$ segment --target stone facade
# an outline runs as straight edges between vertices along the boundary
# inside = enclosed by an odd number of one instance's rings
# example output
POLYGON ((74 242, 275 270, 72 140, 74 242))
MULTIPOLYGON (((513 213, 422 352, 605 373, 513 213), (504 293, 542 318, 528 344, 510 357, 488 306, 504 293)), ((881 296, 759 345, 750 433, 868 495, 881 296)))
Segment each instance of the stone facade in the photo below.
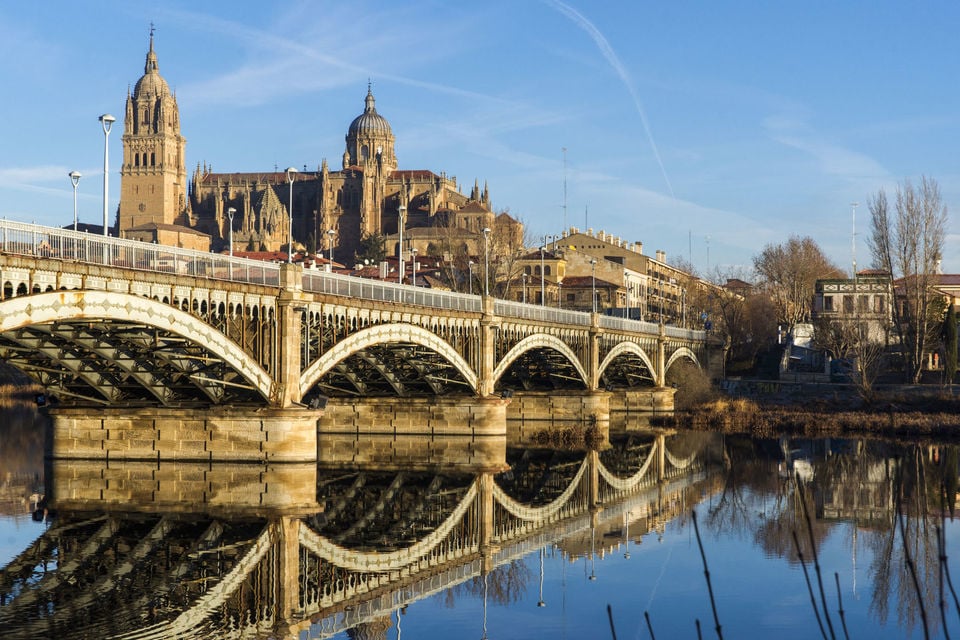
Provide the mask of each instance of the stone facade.
MULTIPOLYGON (((493 226, 497 217, 492 210, 489 189, 476 183, 468 196, 462 192, 456 178, 428 170, 399 169, 393 132, 387 120, 377 112, 373 90, 368 86, 363 112, 349 124, 341 170, 331 170, 324 158, 315 170, 267 171, 217 173, 206 163, 198 164, 188 184, 186 166, 186 139, 182 136, 177 99, 160 73, 152 32, 143 75, 127 97, 123 141, 119 230, 124 237, 203 250, 228 250, 231 222, 228 209, 236 210, 232 219, 234 251, 287 251, 292 207, 293 250, 313 253, 330 248, 331 234, 336 252, 345 260, 352 256, 364 238, 382 235, 389 255, 398 255, 400 220, 404 222, 404 252, 409 253, 415 246, 422 256, 431 248, 448 253, 474 253, 482 243, 482 229, 493 226), (193 233, 176 231, 177 226, 193 233)), ((515 235, 522 236, 522 225, 511 218, 515 235)))

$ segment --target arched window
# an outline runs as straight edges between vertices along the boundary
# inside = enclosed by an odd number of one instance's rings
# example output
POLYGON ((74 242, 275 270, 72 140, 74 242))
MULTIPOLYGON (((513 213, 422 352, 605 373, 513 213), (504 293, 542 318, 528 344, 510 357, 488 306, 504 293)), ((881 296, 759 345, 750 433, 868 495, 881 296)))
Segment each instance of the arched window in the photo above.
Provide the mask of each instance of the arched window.
POLYGON ((134 154, 135 160, 134 164, 135 164, 136 168, 140 166, 140 158, 139 154, 134 154))
POLYGON ((156 166, 155 163, 155 153, 151 153, 150 156, 150 165, 151 167, 156 166))
POLYGON ((548 265, 544 267, 544 275, 546 276, 550 276, 551 274, 551 267, 548 265))

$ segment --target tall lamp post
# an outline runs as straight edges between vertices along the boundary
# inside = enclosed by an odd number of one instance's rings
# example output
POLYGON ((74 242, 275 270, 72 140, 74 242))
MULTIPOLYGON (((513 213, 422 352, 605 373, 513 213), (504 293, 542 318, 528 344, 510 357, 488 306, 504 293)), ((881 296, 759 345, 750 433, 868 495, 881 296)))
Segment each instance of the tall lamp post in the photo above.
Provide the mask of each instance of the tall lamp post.
POLYGON ((473 288, 472 284, 473 280, 473 269, 474 263, 471 259, 468 262, 468 270, 469 278, 468 276, 469 286, 469 294, 473 296, 473 288))
POLYGON ((108 237, 108 170, 108 141, 111 128, 116 118, 110 114, 104 114, 99 117, 105 137, 104 154, 103 189, 103 235, 108 237))
POLYGON ((523 286, 522 295, 522 302, 526 305, 527 299, 527 284, 528 274, 524 273, 522 275, 523 286))
POLYGON ((227 210, 229 225, 229 257, 234 257, 233 238, 233 221, 236 209, 230 206, 227 210))
POLYGON ((293 248, 292 241, 293 214, 292 193, 292 186, 298 171, 295 167, 288 167, 286 170, 286 175, 289 186, 289 201, 288 212, 289 216, 288 237, 288 263, 292 263, 293 248))
POLYGON ((405 220, 406 206, 401 204, 398 209, 398 221, 399 243, 399 247, 398 251, 399 255, 399 266, 398 283, 403 284, 404 272, 403 245, 403 231, 405 224, 405 220))
MULTIPOLYGON (((544 255, 546 248, 545 246, 540 246, 540 263, 541 269, 540 273, 541 285, 541 306, 545 306, 545 291, 544 268, 544 255)), ((544 237, 544 241, 546 241, 546 237, 544 237)))
POLYGON ((78 205, 77 201, 78 185, 82 174, 77 171, 72 171, 68 174, 73 185, 74 205, 74 219, 73 230, 78 232, 78 205))
POLYGON ((334 255, 334 249, 335 229, 328 229, 327 233, 329 241, 329 249, 330 271, 331 272, 333 271, 334 255))
POLYGON ((415 288, 417 286, 416 282, 417 268, 417 260, 416 260, 418 252, 417 248, 413 247, 411 251, 412 255, 411 262, 412 260, 412 284, 415 288))
POLYGON ((592 281, 592 312, 597 313, 596 290, 596 280, 595 275, 597 260, 595 259, 591 259, 592 281))
POLYGON ((482 231, 484 238, 484 296, 489 296, 489 246, 488 239, 491 228, 485 227, 482 231))

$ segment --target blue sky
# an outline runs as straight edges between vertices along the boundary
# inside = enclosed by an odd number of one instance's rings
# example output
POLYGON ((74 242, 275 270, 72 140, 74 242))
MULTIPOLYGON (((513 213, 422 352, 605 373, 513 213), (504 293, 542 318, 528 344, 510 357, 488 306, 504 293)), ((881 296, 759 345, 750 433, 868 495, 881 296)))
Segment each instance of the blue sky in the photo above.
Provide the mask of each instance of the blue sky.
MULTIPOLYGON (((476 179, 489 184, 493 205, 523 220, 534 238, 572 226, 602 230, 691 261, 702 272, 741 271, 766 244, 783 242, 792 234, 809 235, 842 267, 851 265, 852 203, 856 201, 857 265, 867 266, 868 196, 924 175, 938 180, 951 217, 943 270, 960 273, 960 183, 956 158, 960 143, 960 4, 943 2, 599 2, 540 0, 365 2, 136 2, 107 0, 96 3, 49 2, 0 4, 0 217, 53 225, 70 224, 74 210, 68 171, 80 170, 80 220, 101 221, 103 134, 96 116, 107 111, 122 119, 127 89, 142 75, 150 24, 156 24, 155 46, 162 74, 177 93, 189 171, 206 162, 216 171, 251 171, 319 165, 323 158, 339 169, 347 126, 362 110, 368 79, 372 80, 378 110, 392 125, 400 168, 447 172, 468 192, 476 179)), ((111 211, 117 206, 121 121, 110 135, 111 211)))

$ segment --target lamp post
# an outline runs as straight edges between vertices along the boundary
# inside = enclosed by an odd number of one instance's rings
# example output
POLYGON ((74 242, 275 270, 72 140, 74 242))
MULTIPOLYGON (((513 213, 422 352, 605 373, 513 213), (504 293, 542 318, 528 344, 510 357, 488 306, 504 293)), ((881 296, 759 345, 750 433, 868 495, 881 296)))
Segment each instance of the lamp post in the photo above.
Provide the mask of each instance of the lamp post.
POLYGON ((227 210, 229 225, 229 255, 231 258, 234 256, 233 245, 233 221, 236 209, 230 206, 227 210))
POLYGON ((286 175, 289 186, 289 201, 288 212, 289 216, 288 239, 288 263, 292 263, 293 248, 292 243, 293 212, 292 195, 292 186, 298 171, 295 167, 288 167, 286 170, 286 175))
POLYGON ((328 229, 327 233, 329 240, 329 251, 330 269, 331 273, 333 269, 334 257, 334 245, 335 229, 328 229))
POLYGON ((596 291, 596 280, 595 275, 597 260, 595 259, 591 259, 592 279, 592 312, 597 314, 596 291))
MULTIPOLYGON (((540 273, 541 285, 541 306, 545 306, 545 292, 544 269, 544 256, 546 248, 545 246, 540 246, 540 263, 541 269, 540 273)), ((544 245, 546 241, 546 237, 544 237, 544 245)))
POLYGON ((537 607, 545 607, 546 603, 543 597, 544 568, 544 558, 545 548, 541 547, 539 555, 540 574, 539 579, 539 599, 537 603, 537 607))
POLYGON ((484 238, 484 296, 489 296, 489 247, 488 238, 491 230, 489 227, 485 227, 482 231, 484 238))
POLYGON ((469 286, 469 294, 473 296, 473 288, 472 284, 473 280, 473 267, 474 263, 471 259, 468 262, 468 270, 469 278, 468 276, 469 286))
POLYGON ((78 185, 82 174, 77 171, 72 171, 68 174, 73 185, 74 205, 74 219, 73 230, 78 232, 78 206, 77 201, 78 185))
POLYGON ((413 247, 411 251, 412 255, 412 260, 411 258, 412 266, 412 284, 415 288, 417 285, 416 277, 417 269, 417 261, 416 259, 418 251, 416 247, 413 247))
POLYGON ((403 284, 404 272, 403 245, 403 232, 405 221, 406 206, 401 204, 398 209, 398 221, 399 243, 399 247, 398 251, 399 257, 399 268, 398 283, 403 284))
POLYGON ((528 274, 524 273, 522 275, 523 286, 522 295, 522 301, 525 305, 527 301, 526 293, 527 291, 527 282, 528 274))
POLYGON ((116 118, 110 114, 104 114, 99 117, 105 137, 104 153, 103 190, 103 235, 108 236, 108 145, 109 133, 116 118))

